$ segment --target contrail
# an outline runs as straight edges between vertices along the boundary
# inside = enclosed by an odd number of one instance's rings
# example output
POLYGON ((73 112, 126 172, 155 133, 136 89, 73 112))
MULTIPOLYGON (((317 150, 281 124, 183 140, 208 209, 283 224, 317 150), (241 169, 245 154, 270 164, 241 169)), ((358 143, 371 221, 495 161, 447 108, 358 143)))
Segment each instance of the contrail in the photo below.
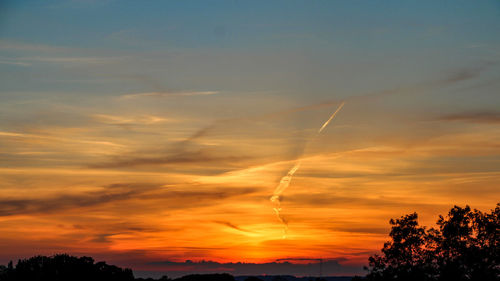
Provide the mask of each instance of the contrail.
POLYGON ((275 206, 273 209, 281 223, 282 223, 284 227, 283 232, 283 238, 286 238, 288 228, 288 224, 286 220, 281 213, 281 200, 280 196, 286 189, 290 184, 292 178, 295 172, 299 169, 302 160, 298 160, 298 161, 288 172, 280 181, 273 194, 270 199, 271 202, 275 204, 275 206))
POLYGON ((279 199, 279 195, 281 195, 286 189, 289 185, 292 178, 295 172, 299 169, 301 163, 300 159, 280 181, 279 185, 276 188, 272 197, 271 196, 271 201, 274 202, 279 199))
MULTIPOLYGON (((299 159, 295 164, 288 172, 285 176, 282 177, 278 185, 275 189, 272 196, 271 195, 270 201, 276 206, 273 208, 279 220, 284 226, 283 233, 283 239, 285 239, 288 231, 288 224, 286 220, 281 213, 281 196, 291 183, 292 178, 296 171, 300 168, 301 163, 300 156, 299 159)), ((339 111, 341 110, 345 103, 343 101, 336 110, 330 117, 322 126, 317 133, 316 136, 320 134, 326 127, 334 118, 339 111)), ((304 152, 308 145, 309 141, 305 145, 304 152)))
POLYGON ((345 103, 343 102, 342 102, 335 112, 331 115, 329 119, 324 123, 320 129, 319 128, 318 134, 322 132, 324 129, 331 121, 342 108, 343 107, 345 103))

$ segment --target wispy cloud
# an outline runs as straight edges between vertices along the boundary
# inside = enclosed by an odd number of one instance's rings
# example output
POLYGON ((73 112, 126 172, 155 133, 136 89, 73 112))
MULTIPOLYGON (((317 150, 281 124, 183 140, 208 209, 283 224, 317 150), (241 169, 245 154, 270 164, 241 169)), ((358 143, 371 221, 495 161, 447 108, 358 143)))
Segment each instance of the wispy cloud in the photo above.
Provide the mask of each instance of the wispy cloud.
POLYGON ((58 57, 30 57, 20 58, 19 61, 32 62, 56 63, 63 64, 100 64, 107 63, 115 61, 122 59, 121 57, 100 57, 78 56, 62 56, 58 57))
POLYGON ((12 59, 0 59, 0 64, 4 64, 11 65, 27 67, 27 66, 31 66, 32 64, 27 62, 19 61, 12 59))
POLYGON ((30 66, 37 63, 45 63, 69 65, 96 65, 121 61, 128 57, 107 54, 103 51, 99 51, 95 50, 91 51, 82 48, 72 47, 56 46, 7 40, 0 40, 0 50, 15 51, 17 55, 10 57, 3 57, 0 59, 0 63, 23 66, 30 66))
POLYGON ((95 114, 91 116, 97 121, 105 124, 116 125, 148 125, 169 122, 173 120, 157 116, 150 115, 132 116, 123 116, 103 114, 95 114))
MULTIPOLYGON (((68 212, 78 210, 81 208, 89 208, 112 202, 132 200, 139 198, 148 202, 157 201, 169 205, 169 210, 178 209, 186 209, 204 206, 232 197, 248 195, 257 192, 256 188, 219 188, 215 190, 207 186, 202 186, 197 189, 185 190, 174 190, 165 188, 165 184, 157 183, 117 183, 109 185, 101 190, 82 192, 75 194, 61 194, 49 197, 39 198, 41 197, 25 198, 0 197, 0 216, 28 215, 57 213, 63 211, 68 212)), ((161 209, 161 205, 156 207, 161 209)), ((116 232, 121 229, 115 229, 116 232)))
POLYGON ((403 86, 365 94, 356 95, 345 99, 346 102, 357 102, 371 100, 389 96, 423 92, 442 88, 478 78, 482 73, 497 63, 491 60, 491 62, 483 63, 466 67, 454 69, 451 70, 441 77, 434 80, 421 82, 416 84, 403 86))
POLYGON ((244 232, 251 232, 251 231, 243 229, 238 226, 237 226, 230 222, 226 221, 214 221, 215 223, 223 225, 236 230, 244 232))
POLYGON ((131 80, 138 82, 152 90, 151 92, 144 92, 125 94, 118 98, 127 100, 127 99, 150 98, 166 98, 170 97, 191 96, 203 96, 219 94, 221 92, 211 90, 207 91, 199 90, 173 90, 165 87, 160 79, 152 77, 145 75, 136 74, 132 75, 126 75, 122 77, 128 81, 131 80))
MULTIPOLYGON (((265 120, 271 118, 277 118, 291 115, 295 113, 306 111, 310 111, 323 108, 334 107, 344 100, 350 102, 357 103, 385 97, 389 96, 419 92, 440 88, 476 78, 495 63, 491 62, 474 66, 456 69, 450 71, 442 77, 431 81, 426 81, 412 85, 403 86, 385 90, 361 94, 348 97, 342 100, 340 99, 328 100, 308 105, 291 108, 263 114, 237 118, 224 119, 218 120, 209 126, 200 129, 185 141, 191 141, 206 135, 216 128, 225 126, 230 123, 236 123, 245 120, 265 120)), ((142 93, 147 95, 148 93, 142 93)))
POLYGON ((450 121, 460 121, 476 123, 491 123, 493 124, 500 123, 500 111, 468 111, 470 112, 465 112, 453 114, 445 115, 438 118, 439 120, 450 121))
POLYGON ((449 83, 454 83, 472 79, 478 77, 480 74, 491 66, 495 64, 496 63, 490 62, 489 63, 481 64, 477 66, 468 68, 459 69, 450 73, 450 75, 442 82, 444 83, 448 82, 449 83))
POLYGON ((97 145, 101 145, 119 147, 124 147, 123 145, 108 141, 94 140, 81 140, 62 137, 56 136, 36 134, 19 133, 13 132, 4 131, 0 131, 0 136, 20 138, 33 139, 40 139, 56 141, 72 143, 90 144, 97 145))
POLYGON ((44 44, 35 44, 26 42, 10 40, 0 40, 0 49, 9 50, 33 51, 36 52, 63 52, 71 50, 74 50, 74 48, 70 48, 57 46, 53 46, 44 44))
POLYGON ((132 167, 139 166, 158 165, 181 164, 209 164, 218 163, 219 165, 223 163, 230 164, 234 164, 251 158, 247 156, 237 155, 228 155, 227 153, 219 152, 207 149, 203 149, 195 151, 189 151, 179 152, 170 155, 151 157, 121 157, 106 163, 91 164, 90 168, 109 168, 132 167))
POLYGON ((87 207, 101 204, 109 202, 122 200, 130 198, 132 195, 136 195, 139 192, 127 190, 126 191, 110 192, 91 192, 80 195, 62 195, 47 199, 0 199, 0 216, 10 216, 22 214, 30 214, 49 213, 64 210, 82 207, 87 207))
POLYGON ((40 56, 24 57, 20 57, 5 59, 1 60, 0 63, 13 65, 26 66, 31 66, 37 63, 45 63, 67 65, 93 65, 106 64, 110 63, 117 62, 124 59, 124 57, 110 57, 104 56, 100 57, 96 56, 76 56, 53 55, 49 56, 40 56))
POLYGON ((122 95, 121 98, 124 99, 149 98, 147 97, 156 98, 174 97, 177 96, 202 96, 219 94, 221 92, 215 91, 163 91, 161 92, 146 92, 130 94, 122 95))

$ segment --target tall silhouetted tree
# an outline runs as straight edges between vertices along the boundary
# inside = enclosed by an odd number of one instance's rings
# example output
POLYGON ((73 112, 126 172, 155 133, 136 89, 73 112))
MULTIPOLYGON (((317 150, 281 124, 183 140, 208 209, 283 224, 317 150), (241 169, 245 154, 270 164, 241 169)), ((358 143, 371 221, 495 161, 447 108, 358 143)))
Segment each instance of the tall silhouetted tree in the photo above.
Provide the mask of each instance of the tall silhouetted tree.
POLYGON ((395 220, 391 218, 390 223, 392 227, 390 234, 392 241, 385 242, 381 256, 377 255, 369 258, 371 269, 370 277, 374 280, 406 280, 410 281, 429 280, 427 275, 430 273, 426 263, 426 250, 424 246, 426 242, 425 228, 418 226, 418 215, 415 213, 407 215, 395 220))
POLYGON ((490 281, 500 281, 500 202, 491 213, 484 213, 477 210, 472 211, 468 205, 464 208, 456 206, 452 208, 446 217, 440 216, 437 222, 438 228, 427 229, 418 225, 418 217, 416 213, 404 216, 399 219, 389 221, 392 227, 390 234, 392 240, 385 243, 381 255, 375 255, 369 258, 369 269, 368 280, 379 281, 401 280, 410 281, 414 280, 459 281, 465 280, 490 281))

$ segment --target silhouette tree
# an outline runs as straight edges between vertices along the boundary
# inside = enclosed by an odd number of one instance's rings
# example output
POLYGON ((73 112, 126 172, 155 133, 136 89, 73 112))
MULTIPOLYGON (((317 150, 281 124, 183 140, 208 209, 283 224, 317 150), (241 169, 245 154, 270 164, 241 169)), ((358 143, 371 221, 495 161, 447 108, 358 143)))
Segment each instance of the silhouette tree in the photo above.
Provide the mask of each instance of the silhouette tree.
POLYGON ((41 281, 49 280, 54 281, 64 281, 69 280, 82 281, 86 280, 107 281, 124 281, 135 280, 131 269, 123 269, 116 266, 106 264, 105 262, 94 263, 93 259, 89 257, 82 257, 78 258, 64 254, 60 254, 49 257, 45 256, 37 256, 27 259, 19 260, 15 268, 13 267, 11 261, 5 270, 0 271, 0 281, 16 281, 20 280, 41 281))
POLYGON ((425 233, 425 228, 418 225, 418 215, 415 213, 407 215, 395 220, 391 219, 389 224, 393 225, 390 234, 392 241, 385 242, 382 252, 382 256, 376 255, 369 258, 369 263, 371 267, 370 276, 372 280, 406 280, 410 281, 425 280, 430 280, 428 276, 431 271, 427 268, 426 258, 427 254, 424 246, 426 241, 425 233))
POLYGON ((469 206, 462 208, 456 206, 452 208, 446 218, 440 216, 438 221, 439 231, 435 231, 432 237, 436 246, 434 250, 436 257, 437 265, 440 270, 440 280, 500 280, 500 226, 499 222, 500 214, 500 204, 494 209, 491 214, 486 214, 477 210, 471 211, 469 206))
POLYGON ((427 229, 418 225, 418 215, 414 213, 395 220, 391 219, 390 223, 392 226, 390 236, 392 240, 385 243, 381 255, 370 256, 367 279, 375 281, 390 280, 402 280, 409 281, 418 280, 455 281, 470 280, 487 281, 500 280, 500 202, 491 213, 484 213, 477 210, 472 211, 468 205, 464 208, 456 206, 452 208, 446 217, 440 216, 437 222, 438 229, 433 228, 427 229))

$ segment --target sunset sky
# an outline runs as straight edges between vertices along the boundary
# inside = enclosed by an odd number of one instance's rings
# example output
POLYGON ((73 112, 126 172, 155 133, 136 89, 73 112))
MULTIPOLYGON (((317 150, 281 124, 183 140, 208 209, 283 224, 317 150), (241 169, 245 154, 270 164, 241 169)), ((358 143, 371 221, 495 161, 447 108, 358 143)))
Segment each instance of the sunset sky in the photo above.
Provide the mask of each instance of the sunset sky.
POLYGON ((107 1, 77 0, 69 1, 0 1, 0 263, 41 254, 65 253, 90 256, 139 271, 197 271, 201 266, 210 271, 231 270, 232 263, 273 263, 280 259, 331 259, 330 275, 361 273, 368 257, 381 249, 388 236, 390 219, 417 211, 422 225, 433 226, 439 214, 445 214, 454 204, 490 211, 500 199, 500 1, 107 1), (286 234, 270 200, 281 179, 299 160, 301 164, 281 198, 281 216, 289 223, 286 234), (344 106, 320 134, 318 130, 344 101, 344 106), (184 260, 218 262, 215 266, 188 263, 184 260))

